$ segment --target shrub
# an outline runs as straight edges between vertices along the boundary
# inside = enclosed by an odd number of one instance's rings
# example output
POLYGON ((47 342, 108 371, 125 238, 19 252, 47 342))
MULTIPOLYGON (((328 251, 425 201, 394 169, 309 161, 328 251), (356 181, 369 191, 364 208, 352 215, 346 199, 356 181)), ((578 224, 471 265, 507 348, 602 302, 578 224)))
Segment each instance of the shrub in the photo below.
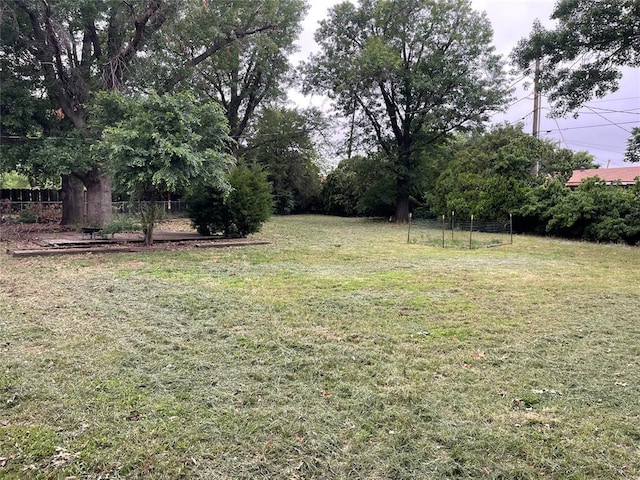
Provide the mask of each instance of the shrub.
POLYGON ((222 234, 227 237, 244 237, 259 230, 263 222, 269 218, 273 207, 273 200, 271 192, 271 187, 264 172, 244 165, 239 165, 230 174, 228 180, 232 190, 226 193, 214 186, 202 185, 195 188, 187 195, 188 213, 194 226, 200 234, 207 235, 222 234))
POLYGON ((549 219, 546 228, 547 232, 556 235, 600 242, 623 242, 631 244, 637 244, 640 234, 640 225, 638 221, 638 201, 640 197, 636 189, 628 189, 614 185, 609 185, 596 178, 584 180, 580 186, 563 197, 548 210, 549 219))
POLYGON ((134 221, 130 218, 126 216, 119 216, 114 218, 111 222, 101 229, 100 234, 104 239, 108 235, 112 235, 112 236, 116 233, 142 231, 142 225, 134 221))

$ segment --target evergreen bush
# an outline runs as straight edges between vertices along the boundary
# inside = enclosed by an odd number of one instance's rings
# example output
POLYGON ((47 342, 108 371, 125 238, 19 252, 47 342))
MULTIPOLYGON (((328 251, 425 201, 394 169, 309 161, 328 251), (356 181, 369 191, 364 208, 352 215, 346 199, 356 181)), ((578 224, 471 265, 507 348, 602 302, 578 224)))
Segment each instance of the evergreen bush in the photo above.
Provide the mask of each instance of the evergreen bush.
POLYGON ((230 174, 228 180, 231 190, 226 192, 214 186, 208 185, 201 185, 192 189, 187 198, 188 206, 187 210, 194 226, 201 235, 222 235, 233 238, 240 238, 259 231, 263 222, 267 220, 271 214, 273 207, 273 199, 271 191, 271 186, 268 182, 266 173, 256 168, 251 168, 245 165, 239 165, 230 174))

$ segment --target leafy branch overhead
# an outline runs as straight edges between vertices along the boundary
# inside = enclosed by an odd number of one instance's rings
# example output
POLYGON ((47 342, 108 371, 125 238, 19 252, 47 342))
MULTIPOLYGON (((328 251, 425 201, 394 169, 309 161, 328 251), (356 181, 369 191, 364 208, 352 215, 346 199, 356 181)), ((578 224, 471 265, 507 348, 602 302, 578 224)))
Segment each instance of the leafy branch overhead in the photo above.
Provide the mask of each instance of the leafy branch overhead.
POLYGON ((529 37, 520 41, 512 54, 513 62, 524 72, 531 75, 533 60, 541 58, 543 66, 539 78, 541 90, 548 94, 556 115, 564 115, 577 109, 593 97, 602 97, 608 93, 617 90, 622 76, 621 67, 640 67, 640 31, 638 24, 640 17, 640 3, 636 0, 560 0, 550 18, 557 21, 556 28, 546 29, 537 20, 529 37))

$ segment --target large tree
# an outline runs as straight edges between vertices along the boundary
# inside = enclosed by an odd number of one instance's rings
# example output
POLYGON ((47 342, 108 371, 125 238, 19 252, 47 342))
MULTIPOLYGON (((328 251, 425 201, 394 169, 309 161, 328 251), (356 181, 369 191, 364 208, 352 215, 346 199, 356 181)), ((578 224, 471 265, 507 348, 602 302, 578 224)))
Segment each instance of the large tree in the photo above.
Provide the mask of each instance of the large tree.
MULTIPOLYGON (((16 0, 2 3, 2 52, 10 67, 27 64, 31 67, 22 80, 34 92, 41 88, 49 103, 49 107, 59 121, 72 127, 83 140, 90 141, 97 138, 87 124, 86 107, 92 91, 122 88, 128 67, 144 45, 144 39, 161 27, 165 19, 165 1, 130 2, 80 0, 76 1, 43 1, 16 0)), ((60 167, 68 174, 63 180, 65 194, 65 207, 72 207, 68 200, 78 201, 82 184, 86 187, 87 216, 90 221, 103 226, 111 216, 111 178, 104 163, 100 161, 85 162, 86 157, 60 167)), ((74 208, 75 215, 64 215, 68 223, 83 222, 82 209, 74 208)))
MULTIPOLYGON (((32 95, 45 95, 48 112, 54 112, 57 120, 70 126, 88 144, 100 138, 101 127, 91 128, 87 116, 87 107, 94 92, 109 90, 121 91, 144 90, 162 80, 162 92, 170 92, 183 81, 190 79, 197 68, 217 53, 252 35, 278 29, 270 14, 278 1, 247 2, 243 0, 222 0, 214 2, 197 0, 60 0, 56 1, 15 0, 0 3, 1 38, 3 69, 22 68, 20 80, 29 86, 32 95), (175 34, 183 29, 192 34, 188 39, 175 34)), ((101 225, 107 222, 111 212, 111 178, 108 165, 102 159, 83 154, 75 156, 70 163, 59 163, 67 175, 63 176, 63 189, 66 193, 64 210, 77 212, 64 218, 69 223, 84 222, 81 209, 71 210, 81 197, 78 192, 85 186, 87 199, 87 222, 101 225)))
POLYGON ((272 183, 275 203, 275 211, 280 214, 285 214, 306 212, 314 208, 318 202, 321 189, 320 171, 314 133, 323 127, 323 117, 317 110, 300 111, 284 108, 269 108, 262 112, 250 137, 244 154, 246 159, 261 166, 268 175, 268 179, 272 183))
POLYGON ((150 58, 147 63, 153 62, 157 88, 161 91, 180 89, 191 89, 206 100, 211 99, 219 103, 225 111, 230 127, 230 135, 235 141, 232 145, 234 152, 241 152, 243 144, 243 135, 263 104, 285 96, 289 84, 291 68, 288 58, 296 47, 294 42, 300 30, 301 21, 307 7, 305 0, 264 0, 259 2, 236 2, 232 9, 228 1, 207 2, 207 8, 189 8, 187 18, 168 29, 158 42, 162 41, 163 62, 150 58), (243 37, 212 53, 209 58, 196 64, 209 42, 222 34, 226 35, 235 34, 235 27, 230 33, 220 26, 235 24, 239 22, 245 25, 245 31, 253 33, 243 37))
POLYGON ((468 0, 362 0, 358 6, 346 1, 334 7, 315 35, 321 52, 311 57, 306 67, 306 90, 330 94, 338 107, 347 115, 358 109, 367 117, 370 132, 378 145, 389 158, 393 158, 396 189, 396 217, 400 222, 408 219, 413 176, 424 156, 419 153, 425 147, 440 142, 450 133, 480 125, 489 118, 489 112, 500 109, 508 96, 501 62, 491 45, 492 31, 486 16, 473 10, 468 0))
POLYGON ((556 114, 563 115, 575 110, 593 97, 601 97, 618 88, 618 81, 622 76, 621 67, 640 67, 640 2, 636 0, 559 0, 551 16, 557 22, 553 29, 546 29, 538 22, 534 23, 533 30, 528 39, 522 39, 512 53, 513 61, 525 72, 531 74, 536 59, 541 59, 542 67, 539 73, 539 88, 548 95, 556 114))
POLYGON ((513 125, 505 124, 494 127, 490 132, 479 135, 473 135, 466 139, 460 138, 457 143, 452 145, 452 158, 441 173, 436 183, 430 203, 432 213, 441 214, 455 211, 457 216, 467 216, 471 214, 483 220, 492 220, 508 218, 509 214, 518 212, 528 200, 527 196, 530 188, 552 178, 559 178, 563 185, 573 170, 583 165, 587 168, 594 166, 592 157, 584 152, 575 152, 565 149, 559 149, 550 141, 536 138, 523 132, 523 124, 513 125))

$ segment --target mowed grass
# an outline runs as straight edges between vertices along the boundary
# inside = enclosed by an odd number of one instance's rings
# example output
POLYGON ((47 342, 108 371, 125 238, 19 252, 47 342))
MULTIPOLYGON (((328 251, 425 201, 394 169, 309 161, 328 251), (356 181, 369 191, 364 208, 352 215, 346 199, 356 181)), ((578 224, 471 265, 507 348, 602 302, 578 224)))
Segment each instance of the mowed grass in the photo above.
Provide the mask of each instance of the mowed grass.
POLYGON ((271 245, 222 250, 206 249, 23 259, 0 255, 0 477, 5 478, 408 479, 484 478, 523 479, 640 478, 640 249, 517 236, 513 245, 490 249, 456 250, 406 243, 406 228, 383 222, 315 216, 274 217, 257 237, 271 241, 271 245))

